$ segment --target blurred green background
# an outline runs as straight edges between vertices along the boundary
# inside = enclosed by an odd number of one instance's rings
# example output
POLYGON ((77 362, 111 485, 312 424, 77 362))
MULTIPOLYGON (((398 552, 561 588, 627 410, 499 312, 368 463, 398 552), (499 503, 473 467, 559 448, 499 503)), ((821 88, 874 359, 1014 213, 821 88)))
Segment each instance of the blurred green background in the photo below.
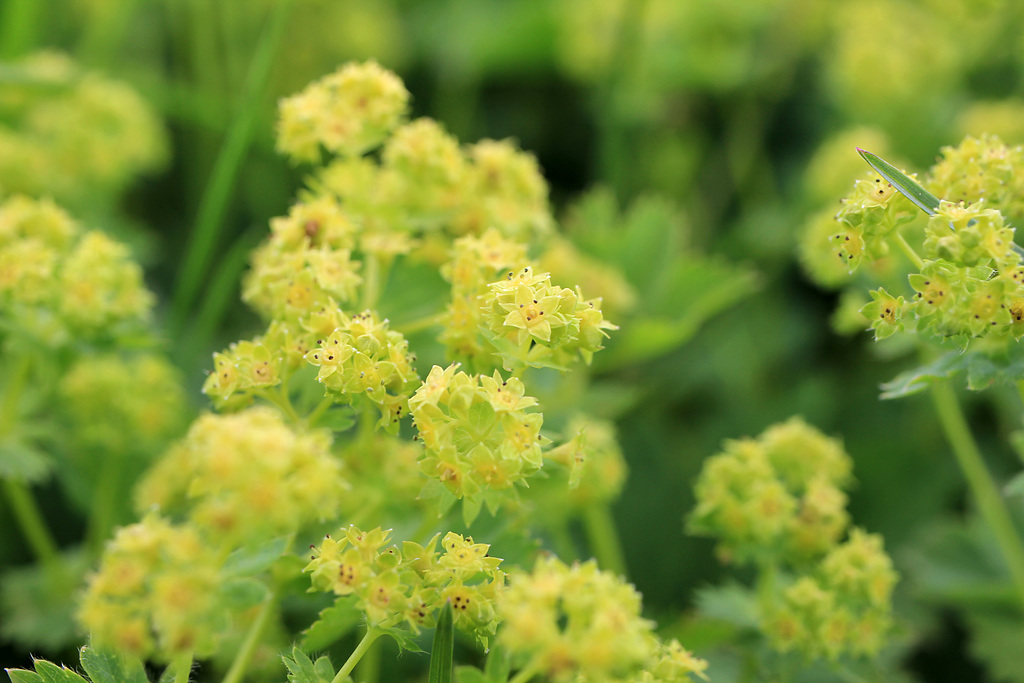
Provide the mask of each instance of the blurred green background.
MULTIPOLYGON (((580 0, 289 0, 4 0, 0 7, 1 100, 18 88, 21 69, 43 50, 65 53, 84 71, 131 85, 166 126, 166 147, 147 168, 83 192, 75 182, 96 172, 62 166, 71 179, 43 175, 43 187, 32 187, 23 152, 0 143, 0 191, 51 194, 84 220, 105 226, 135 246, 159 297, 168 334, 196 401, 210 353, 259 329, 257 319, 237 299, 240 254, 266 233, 268 218, 285 213, 303 176, 274 151, 275 102, 348 60, 373 58, 400 75, 413 95, 413 115, 434 117, 462 141, 511 137, 537 156, 549 182, 556 216, 570 216, 581 194, 600 187, 625 211, 655 212, 676 232, 670 238, 746 274, 725 304, 694 315, 701 328, 650 359, 597 369, 630 394, 618 423, 632 475, 615 511, 633 580, 652 616, 674 618, 693 607, 698 590, 737 575, 714 560, 711 541, 685 536, 682 519, 692 506, 692 483, 704 459, 726 439, 754 434, 797 413, 828 434, 842 436, 855 462, 853 522, 883 535, 901 573, 902 657, 908 672, 922 680, 1022 680, 1018 651, 989 644, 976 616, 959 608, 935 583, 936 549, 971 515, 964 486, 925 397, 880 402, 877 387, 907 367, 908 360, 876 354, 867 333, 840 335, 829 325, 837 297, 810 284, 796 259, 799 234, 810 215, 835 205, 864 169, 853 146, 867 147, 919 172, 967 133, 994 132, 1013 145, 1024 141, 1024 2, 1013 0, 580 0), (226 197, 196 306, 176 312, 169 307, 222 150, 232 145, 240 164, 223 187, 226 197), (269 72, 259 79, 261 49, 269 72), (240 124, 252 134, 238 140, 240 124)), ((1000 388, 968 397, 968 411, 992 470, 1002 482, 1021 467, 1007 437, 1020 427, 1020 402, 1014 392, 1000 388)), ((52 490, 47 515, 66 540, 81 533, 52 490)), ((1 539, 1 564, 17 565, 28 557, 16 538, 1 539)), ((0 118, 6 136, 25 124, 12 104, 0 118)), ((585 243, 587 212, 568 222, 585 243)), ((24 652, 0 651, 4 664, 23 662, 24 652)))

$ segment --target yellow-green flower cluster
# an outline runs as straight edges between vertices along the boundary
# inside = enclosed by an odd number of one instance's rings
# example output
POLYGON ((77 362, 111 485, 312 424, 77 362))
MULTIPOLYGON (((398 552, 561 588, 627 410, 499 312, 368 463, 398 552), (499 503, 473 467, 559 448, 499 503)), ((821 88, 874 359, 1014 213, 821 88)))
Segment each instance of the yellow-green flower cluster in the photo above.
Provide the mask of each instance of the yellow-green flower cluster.
POLYGON ((502 623, 497 639, 521 668, 555 681, 593 682, 640 681, 690 681, 689 673, 701 674, 707 663, 693 657, 676 643, 663 646, 653 632, 654 623, 641 617, 641 596, 634 588, 612 573, 600 570, 594 561, 566 565, 553 556, 539 558, 531 571, 517 570, 509 574, 509 587, 500 594, 498 613, 502 623))
POLYGON ((271 237, 253 253, 251 270, 245 280, 241 298, 266 317, 275 320, 292 321, 335 302, 343 304, 354 299, 362 282, 359 272, 362 263, 352 258, 357 229, 335 198, 323 194, 292 206, 288 216, 271 219, 271 237))
POLYGON ((887 255, 890 248, 889 239, 897 225, 912 218, 918 210, 890 184, 872 170, 863 178, 857 180, 850 195, 842 200, 843 206, 835 216, 836 222, 829 237, 833 258, 838 257, 851 272, 857 269, 863 261, 874 262, 887 255))
POLYGON ((106 548, 99 570, 90 577, 77 617, 91 634, 94 644, 143 658, 156 658, 167 662, 180 654, 211 655, 215 650, 219 634, 228 629, 228 611, 220 602, 219 588, 222 584, 216 551, 206 545, 195 529, 189 526, 177 527, 155 515, 148 515, 142 522, 120 529, 106 548))
POLYGON ((842 489, 850 483, 851 461, 838 440, 826 437, 797 417, 771 427, 756 439, 745 439, 726 442, 723 452, 706 460, 695 488, 697 505, 690 518, 690 527, 693 532, 719 537, 718 553, 725 559, 742 562, 784 561, 799 564, 815 559, 834 546, 846 529, 849 517, 845 509, 847 498, 842 489))
POLYGON ((489 290, 482 300, 483 316, 481 328, 502 357, 506 370, 520 366, 545 366, 564 367, 579 354, 589 364, 594 352, 601 349, 608 330, 618 328, 603 318, 600 300, 585 300, 579 291, 552 285, 549 273, 535 274, 530 266, 515 272, 509 272, 506 277, 488 285, 489 290))
POLYGON ((983 134, 979 137, 966 136, 957 147, 948 146, 941 149, 941 158, 930 168, 925 186, 935 196, 953 203, 973 203, 983 199, 990 208, 999 210, 1011 222, 1016 223, 1024 218, 1024 146, 1007 146, 995 135, 983 134))
POLYGON ((0 181, 0 195, 22 193, 37 197, 46 196, 76 206, 94 201, 96 193, 119 192, 138 174, 158 168, 167 157, 166 133, 154 111, 127 85, 81 69, 66 57, 52 53, 41 53, 8 67, 24 85, 7 82, 0 100, 0 181))
MULTIPOLYGON (((260 395, 269 388, 281 384, 284 378, 304 364, 305 355, 315 341, 318 332, 305 329, 298 325, 273 321, 264 335, 234 343, 228 349, 214 354, 214 368, 205 381, 202 391, 220 406, 239 407, 250 402, 253 395, 260 395)), ((340 321, 340 311, 331 317, 340 321)))
POLYGON ((344 156, 358 156, 378 146, 406 115, 409 94, 399 78, 371 60, 361 64, 351 63, 311 84, 298 94, 284 99, 280 104, 280 119, 278 125, 278 149, 298 161, 319 162, 322 148, 333 154, 344 156))
POLYGON ((504 238, 498 230, 491 228, 480 236, 468 235, 454 241, 451 260, 441 268, 441 273, 451 284, 451 301, 448 306, 440 339, 445 344, 449 357, 465 362, 476 361, 493 353, 494 349, 480 338, 479 329, 482 319, 481 296, 487 292, 487 283, 493 281, 499 272, 518 265, 526 260, 526 248, 524 244, 504 238))
POLYGON ((86 232, 65 213, 49 201, 39 201, 16 195, 0 204, 0 316, 8 320, 7 326, 24 330, 31 336, 43 338, 50 347, 72 340, 87 341, 113 337, 143 325, 153 304, 153 296, 144 286, 141 268, 131 260, 128 248, 97 231, 86 232))
POLYGON ((114 355, 82 356, 61 379, 59 388, 63 410, 72 425, 71 433, 76 443, 83 447, 112 455, 152 456, 170 439, 176 437, 184 427, 186 402, 179 374, 167 359, 157 355, 147 354, 128 357, 114 355))
POLYGON ((594 295, 602 301, 602 312, 614 317, 631 312, 636 305, 638 298, 636 290, 616 267, 598 260, 579 250, 572 241, 558 235, 553 235, 548 240, 538 262, 538 266, 545 271, 552 273, 556 280, 563 282, 574 282, 582 290, 594 295))
POLYGON ((407 409, 410 394, 420 381, 412 363, 415 361, 403 336, 390 328, 387 320, 380 320, 374 311, 366 311, 362 313, 341 318, 339 326, 306 354, 307 361, 318 368, 317 380, 323 385, 327 394, 344 403, 355 401, 359 397, 364 397, 377 406, 383 415, 379 426, 392 430, 397 430, 399 420, 407 409))
POLYGON ((542 467, 542 448, 548 441, 539 434, 544 416, 527 410, 537 404, 536 398, 526 396, 524 384, 514 376, 505 381, 497 370, 493 376, 465 374, 454 364, 445 369, 435 366, 408 402, 420 440, 425 448, 420 468, 430 477, 441 482, 455 497, 473 500, 482 493, 509 489, 542 467))
POLYGON ((249 540, 271 537, 295 531, 313 521, 331 518, 337 514, 341 497, 348 488, 340 463, 330 453, 331 437, 327 431, 296 433, 284 423, 279 413, 271 408, 257 407, 232 415, 205 415, 196 420, 183 440, 171 448, 137 487, 137 505, 141 510, 153 506, 169 511, 182 511, 192 523, 209 537, 229 546, 249 540))
POLYGON ((781 603, 765 619, 765 628, 776 647, 782 651, 798 650, 809 657, 835 659, 845 654, 876 656, 881 649, 892 626, 891 595, 898 577, 883 547, 881 537, 854 528, 847 541, 830 551, 814 574, 802 576, 784 591, 781 603))
POLYGON ((434 625, 437 611, 447 603, 452 605, 455 625, 479 639, 485 645, 496 629, 495 602, 505 583, 505 574, 499 568, 502 559, 489 556, 487 544, 475 544, 472 538, 449 532, 440 540, 442 552, 436 550, 440 533, 425 546, 406 541, 401 548, 386 545, 391 532, 377 528, 367 532, 350 525, 334 537, 327 536, 319 547, 311 546, 314 553, 304 571, 310 573, 313 589, 356 598, 356 608, 365 613, 370 623, 392 625, 404 620, 414 632, 434 625))
POLYGON ((973 337, 1013 334, 1016 339, 1024 335, 1024 270, 1021 266, 1021 256, 1014 248, 1014 229, 1006 225, 1000 212, 987 208, 985 200, 970 205, 942 202, 927 224, 920 272, 909 274, 909 284, 915 293, 908 302, 883 290, 873 293, 873 301, 862 309, 879 339, 911 325, 917 330, 958 339, 964 345, 973 337))

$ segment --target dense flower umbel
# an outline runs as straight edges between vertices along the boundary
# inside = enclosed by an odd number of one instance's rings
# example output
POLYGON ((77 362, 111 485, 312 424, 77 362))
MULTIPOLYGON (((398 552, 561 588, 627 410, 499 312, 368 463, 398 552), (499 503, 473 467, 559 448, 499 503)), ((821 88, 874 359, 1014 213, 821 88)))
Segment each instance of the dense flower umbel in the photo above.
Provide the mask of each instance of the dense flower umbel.
POLYGON ((765 629, 779 650, 799 650, 808 656, 835 659, 845 653, 875 657, 881 649, 892 626, 891 594, 898 577, 887 554, 883 550, 881 537, 855 528, 847 541, 830 551, 814 574, 801 577, 785 590, 781 603, 765 619, 765 629))
POLYGON ((498 568, 502 560, 488 555, 489 545, 474 543, 472 538, 449 532, 441 539, 442 553, 436 550, 440 535, 435 536, 425 547, 408 541, 400 548, 386 545, 391 532, 377 528, 367 532, 350 525, 333 537, 327 536, 319 547, 312 545, 312 559, 304 571, 311 573, 312 589, 332 592, 340 596, 356 596, 356 608, 365 613, 371 624, 378 624, 399 617, 415 632, 434 625, 437 611, 447 602, 452 604, 456 626, 479 639, 485 646, 497 627, 494 600, 504 585, 504 573, 498 568))
POLYGON ((149 515, 142 522, 120 529, 106 548, 99 570, 90 578, 77 616, 90 633, 95 644, 144 658, 154 657, 168 662, 179 654, 209 655, 214 652, 219 634, 225 632, 229 625, 227 609, 220 603, 219 588, 221 581, 216 551, 206 545, 192 526, 177 527, 155 515, 149 515))
POLYGON ((361 64, 351 63, 311 84, 301 92, 281 101, 278 128, 278 149, 299 161, 319 161, 321 147, 332 153, 344 156, 357 156, 379 145, 406 115, 409 94, 398 77, 371 61, 361 64))
POLYGON ((826 437, 796 417, 773 427, 757 438, 726 442, 724 452, 707 459, 695 488, 697 505, 690 518, 690 527, 694 532, 717 536, 720 540, 718 551, 724 558, 744 562, 749 561, 782 560, 799 563, 815 558, 833 546, 845 531, 849 518, 845 508, 847 498, 841 489, 850 483, 851 462, 838 440, 826 437))
POLYGON ((600 570, 594 561, 567 565, 550 556, 538 559, 532 571, 517 570, 509 574, 509 587, 500 594, 498 614, 502 622, 498 637, 515 662, 554 681, 689 681, 689 673, 700 673, 708 664, 691 656, 675 643, 664 647, 653 633, 653 623, 641 617, 641 598, 634 588, 612 573, 600 570))
POLYGON ((340 498, 348 488, 339 463, 329 452, 331 440, 328 432, 297 433, 285 425, 278 411, 263 407, 257 407, 232 415, 204 415, 194 423, 184 440, 173 447, 149 473, 137 488, 137 503, 142 510, 155 505, 170 511, 181 511, 210 537, 228 545, 293 532, 312 521, 330 518, 337 513, 340 498))
POLYGON ((10 326, 44 338, 48 346, 58 345, 73 337, 86 342, 142 328, 153 304, 153 296, 144 286, 141 268, 131 260, 127 247, 96 231, 85 232, 62 211, 50 202, 15 196, 0 204, 0 318, 8 319, 10 326))
POLYGON ((579 354, 588 364, 594 353, 601 349, 608 330, 618 328, 603 318, 600 300, 584 300, 580 292, 552 285, 549 274, 535 274, 531 267, 525 267, 489 284, 487 294, 482 297, 483 318, 481 328, 490 343, 497 348, 506 369, 527 366, 541 367, 545 366, 564 367, 579 354))
POLYGON ((472 376, 460 371, 457 364, 444 369, 434 366, 421 386, 408 401, 424 452, 420 467, 430 477, 438 480, 457 497, 473 500, 482 493, 508 490, 542 467, 542 448, 548 441, 539 434, 543 419, 540 413, 527 411, 537 403, 535 398, 527 396, 522 382, 513 377, 506 380, 496 371, 493 376, 472 376))

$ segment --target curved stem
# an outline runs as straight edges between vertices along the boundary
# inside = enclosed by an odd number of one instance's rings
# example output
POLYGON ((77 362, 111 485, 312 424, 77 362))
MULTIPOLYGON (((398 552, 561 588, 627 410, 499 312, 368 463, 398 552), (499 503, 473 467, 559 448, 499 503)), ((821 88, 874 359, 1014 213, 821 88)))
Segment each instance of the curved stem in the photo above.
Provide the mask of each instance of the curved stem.
POLYGON ((530 662, 523 668, 518 671, 516 675, 509 680, 509 683, 524 683, 534 677, 539 672, 542 666, 539 656, 530 662))
POLYGON ((250 628, 241 647, 237 653, 222 683, 239 683, 242 679, 274 611, 277 599, 277 591, 272 591, 266 598, 250 628))
POLYGON ((22 532, 37 558, 49 571, 59 570, 59 560, 57 544, 51 536, 35 501, 25 484, 19 481, 3 479, 4 490, 12 510, 22 532))
POLYGON ((608 506, 603 503, 595 503, 586 506, 583 510, 583 520, 589 544, 602 569, 609 570, 620 576, 627 576, 627 569, 618 533, 608 506))
POLYGON ((314 427, 319 420, 334 403, 334 400, 329 396, 325 396, 312 412, 309 415, 306 419, 306 423, 310 428, 314 427))
POLYGON ((383 628, 389 627, 395 623, 400 619, 400 615, 397 615, 383 622, 380 627, 368 626, 366 633, 360 642, 333 679, 331 683, 341 683, 347 677, 377 639, 384 634, 383 628))
POLYGON ((952 389, 946 381, 937 381, 932 384, 932 396, 943 430, 976 501, 981 514, 992 530, 1009 569, 1014 586, 1024 608, 1024 548, 997 486, 988 471, 952 389))
POLYGON ((895 230, 893 234, 897 245, 907 258, 920 270, 923 266, 924 262, 899 231, 895 230))

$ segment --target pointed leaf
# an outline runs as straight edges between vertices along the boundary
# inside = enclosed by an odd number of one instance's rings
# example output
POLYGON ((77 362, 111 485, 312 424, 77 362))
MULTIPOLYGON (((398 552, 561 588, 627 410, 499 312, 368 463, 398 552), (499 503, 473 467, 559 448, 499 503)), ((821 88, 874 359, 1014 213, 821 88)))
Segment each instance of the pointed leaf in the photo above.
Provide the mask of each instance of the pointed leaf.
POLYGON ((395 640, 401 651, 406 651, 414 653, 423 653, 424 651, 419 645, 409 631, 401 627, 389 627, 387 628, 375 627, 384 634, 389 636, 395 640))
POLYGON ((111 652, 98 651, 88 647, 83 647, 80 652, 80 660, 83 668, 89 676, 93 683, 149 683, 143 664, 138 658, 123 657, 111 652))
POLYGON ((5 670, 12 683, 42 683, 42 678, 36 672, 23 669, 11 669, 9 668, 5 670))
POLYGON ((451 604, 446 602, 438 619, 432 647, 428 678, 428 683, 453 683, 453 665, 454 631, 452 609, 451 604))
POLYGON ((54 464, 51 457, 24 439, 14 435, 9 435, 0 439, 0 478, 10 479, 30 483, 41 482, 47 478, 54 464))
POLYGON ((226 560, 223 571, 226 575, 241 577, 253 576, 265 570, 286 552, 290 542, 290 537, 284 536, 251 547, 242 548, 231 553, 226 560))
POLYGON ((39 659, 34 662, 34 667, 45 683, 87 683, 85 679, 71 670, 48 661, 39 659))
POLYGON ((878 156, 857 147, 858 152, 875 171, 919 208, 930 216, 935 214, 941 201, 926 190, 918 183, 878 156))

